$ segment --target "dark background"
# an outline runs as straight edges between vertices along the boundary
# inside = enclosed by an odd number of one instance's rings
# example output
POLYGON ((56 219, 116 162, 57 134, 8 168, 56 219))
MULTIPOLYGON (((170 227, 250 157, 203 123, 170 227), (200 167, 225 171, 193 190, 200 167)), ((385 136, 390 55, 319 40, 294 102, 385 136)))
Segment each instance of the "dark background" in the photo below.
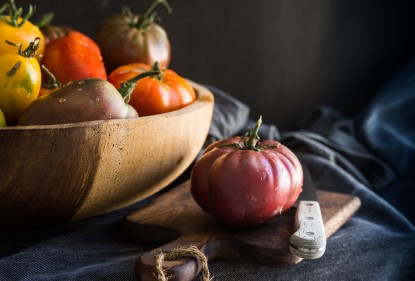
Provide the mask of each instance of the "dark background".
MULTIPOLYGON (((214 85, 251 106, 251 116, 256 119, 262 113, 265 122, 275 124, 282 130, 296 129, 296 123, 304 113, 320 105, 328 105, 338 109, 345 117, 352 117, 364 106, 398 66, 415 53, 415 1, 411 0, 225 0, 169 0, 174 12, 169 15, 161 6, 157 9, 163 20, 161 24, 167 30, 172 46, 172 59, 170 68, 196 82, 214 85)), ((32 20, 36 21, 44 12, 55 11, 54 25, 70 25, 94 39, 101 22, 108 16, 120 12, 123 5, 128 5, 135 13, 144 13, 154 0, 94 0, 28 1, 16 0, 16 4, 27 8, 28 2, 37 6, 37 12, 32 20)))

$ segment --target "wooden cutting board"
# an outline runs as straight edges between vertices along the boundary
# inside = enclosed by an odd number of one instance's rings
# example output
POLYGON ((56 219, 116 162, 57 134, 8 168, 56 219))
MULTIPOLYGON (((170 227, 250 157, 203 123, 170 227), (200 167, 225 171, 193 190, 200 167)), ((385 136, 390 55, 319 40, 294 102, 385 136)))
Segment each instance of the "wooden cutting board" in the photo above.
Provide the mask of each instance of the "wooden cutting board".
MULTIPOLYGON (((160 251, 167 252, 181 246, 196 246, 211 260, 219 258, 236 259, 267 265, 274 265, 283 263, 296 264, 303 260, 289 252, 288 242, 291 235, 295 232, 294 225, 295 207, 291 209, 262 226, 248 229, 242 229, 227 227, 203 211, 195 202, 190 193, 190 180, 182 184, 168 191, 126 217, 123 221, 123 232, 129 237, 143 243, 154 243, 155 246, 162 245, 140 256, 136 262, 135 273, 139 280, 157 280, 155 273, 155 258, 160 251)), ((360 208, 360 200, 356 196, 323 191, 316 191, 321 208, 327 237, 329 237, 345 223, 360 208)), ((162 264, 167 270, 167 275, 171 276, 171 280, 193 280, 201 270, 201 261, 190 257, 174 261, 167 261, 162 264)), ((326 249, 330 250, 330 241, 328 240, 326 249)))

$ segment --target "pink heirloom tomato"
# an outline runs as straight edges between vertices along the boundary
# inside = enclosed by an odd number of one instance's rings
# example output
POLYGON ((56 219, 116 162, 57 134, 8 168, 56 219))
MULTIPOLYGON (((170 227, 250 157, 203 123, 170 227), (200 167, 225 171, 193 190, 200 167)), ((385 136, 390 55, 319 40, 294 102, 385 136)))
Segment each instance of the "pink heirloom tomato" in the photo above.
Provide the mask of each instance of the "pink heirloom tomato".
POLYGON ((192 169, 191 180, 191 193, 197 203, 201 206, 203 210, 230 226, 247 227, 262 224, 287 210, 294 204, 302 190, 303 180, 303 172, 301 164, 295 154, 288 148, 277 141, 267 140, 260 142, 258 132, 262 121, 260 117, 254 131, 251 130, 242 137, 235 137, 215 142, 208 146, 201 158, 192 169))

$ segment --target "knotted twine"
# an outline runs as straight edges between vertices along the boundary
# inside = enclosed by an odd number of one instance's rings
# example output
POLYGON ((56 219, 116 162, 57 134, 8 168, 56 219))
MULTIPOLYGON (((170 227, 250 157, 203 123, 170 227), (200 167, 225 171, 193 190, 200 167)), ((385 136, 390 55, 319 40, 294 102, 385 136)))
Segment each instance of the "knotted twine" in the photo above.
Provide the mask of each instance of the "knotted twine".
POLYGON ((210 281, 210 275, 208 267, 208 261, 206 256, 195 246, 190 246, 186 247, 182 246, 179 246, 172 250, 166 253, 161 252, 156 255, 156 263, 155 267, 157 272, 157 277, 159 281, 166 281, 170 278, 166 276, 166 272, 163 268, 163 261, 172 261, 180 259, 184 257, 193 257, 200 260, 202 265, 202 273, 203 281, 210 281))

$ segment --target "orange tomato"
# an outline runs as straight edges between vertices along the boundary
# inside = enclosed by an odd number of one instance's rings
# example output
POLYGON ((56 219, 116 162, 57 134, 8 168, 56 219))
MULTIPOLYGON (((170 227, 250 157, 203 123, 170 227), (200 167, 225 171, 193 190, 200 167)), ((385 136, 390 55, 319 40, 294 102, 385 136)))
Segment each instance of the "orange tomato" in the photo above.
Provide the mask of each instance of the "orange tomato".
MULTIPOLYGON (((134 107, 140 116, 145 116, 158 114, 168 112, 182 108, 195 101, 196 97, 195 91, 188 81, 172 70, 166 68, 159 77, 147 77, 142 79, 137 82, 129 100, 129 104, 134 107)), ((158 70, 157 66, 152 68, 147 65, 139 63, 134 63, 122 66, 114 70, 108 77, 108 81, 112 83, 116 88, 120 88, 122 83, 124 83, 141 73, 151 70, 158 70)))

